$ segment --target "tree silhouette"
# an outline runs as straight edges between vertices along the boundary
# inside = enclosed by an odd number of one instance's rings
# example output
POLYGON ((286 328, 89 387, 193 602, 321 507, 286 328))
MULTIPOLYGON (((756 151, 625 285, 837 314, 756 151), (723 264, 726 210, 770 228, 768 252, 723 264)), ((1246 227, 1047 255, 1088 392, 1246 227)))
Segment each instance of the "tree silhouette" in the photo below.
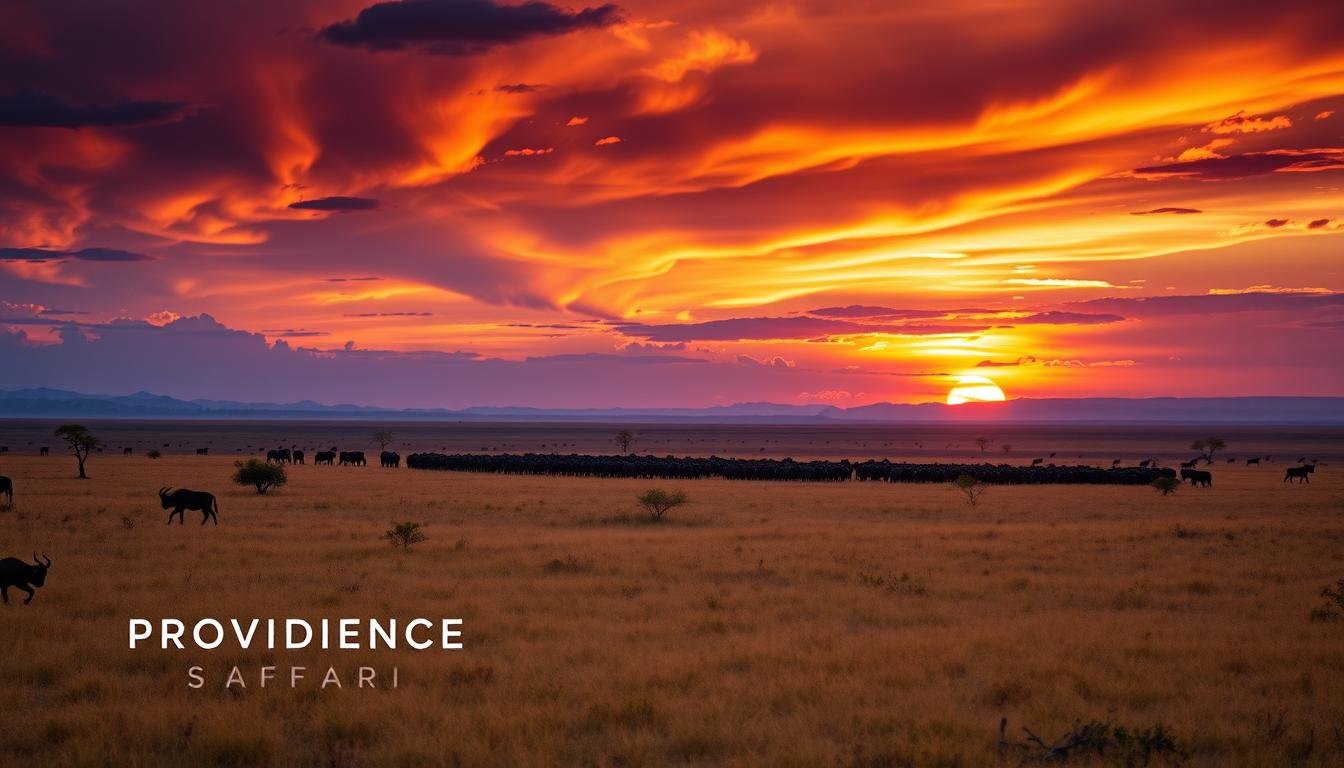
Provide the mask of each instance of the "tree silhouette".
POLYGON ((393 440, 393 434, 389 431, 378 431, 373 433, 372 437, 373 441, 379 443, 381 451, 386 451, 387 447, 393 440))
POLYGON ((627 429, 623 429, 617 433, 614 439, 617 445, 620 449, 622 453, 629 453, 632 445, 635 439, 634 433, 627 429))
POLYGON ((1208 463, 1212 464, 1214 452, 1223 449, 1227 446, 1225 439, 1218 437, 1209 437, 1194 441, 1190 447, 1194 450, 1200 451, 1203 459, 1208 463))
POLYGON ((982 453, 986 451, 988 446, 992 443, 991 439, 987 437, 978 437, 975 441, 979 447, 982 453))
POLYGON ((91 434, 85 426, 78 424, 66 424, 60 426, 54 431, 54 435, 67 443, 70 451, 77 458, 79 474, 79 479, 87 479, 85 468, 85 463, 91 451, 102 446, 103 442, 91 434))

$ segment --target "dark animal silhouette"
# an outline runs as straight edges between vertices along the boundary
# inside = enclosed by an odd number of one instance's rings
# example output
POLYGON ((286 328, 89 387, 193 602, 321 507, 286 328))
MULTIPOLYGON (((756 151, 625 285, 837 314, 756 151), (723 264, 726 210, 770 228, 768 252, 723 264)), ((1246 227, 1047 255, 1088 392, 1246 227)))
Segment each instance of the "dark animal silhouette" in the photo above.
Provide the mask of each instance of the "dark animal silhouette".
POLYGON ((305 456, 304 451, 300 450, 292 450, 291 460, 293 464, 305 464, 305 456))
POLYGON ((24 601, 25 605, 30 604, 34 596, 34 587, 42 587, 52 561, 44 555, 41 559, 34 553, 34 564, 29 564, 17 558, 8 558, 0 559, 0 597, 5 605, 9 603, 8 588, 14 587, 27 593, 28 597, 24 601))
POLYGON ((1287 468, 1283 482, 1287 482, 1291 479, 1296 479, 1300 482, 1304 482, 1309 483, 1309 475, 1315 471, 1315 465, 1303 465, 1303 466, 1287 468))
POLYGON ((1259 465, 1261 460, 1257 458, 1246 459, 1246 466, 1255 465, 1259 465))
POLYGON ((362 466, 366 465, 366 459, 363 451, 343 451, 339 453, 338 461, 340 465, 353 465, 362 466))
POLYGON ((1297 459, 1297 463, 1302 464, 1300 463, 1305 463, 1306 459, 1306 456, 1302 456, 1297 459))
POLYGON ((266 461, 269 462, 273 461, 279 464, 288 463, 292 462, 292 452, 288 449, 277 449, 267 451, 267 456, 266 461))
POLYGON ((39 448, 39 455, 44 456, 48 456, 50 451, 49 447, 44 446, 39 448))
POLYGON ((1192 469, 1198 464, 1199 458, 1188 461, 1180 463, 1180 469, 1192 469))
POLYGON ((1204 487, 1211 487, 1211 472, 1207 471, 1188 469, 1181 470, 1181 478, 1190 482, 1191 486, 1198 485, 1204 487))
POLYGON ((1233 464, 1237 461, 1236 460, 1235 458, 1228 458, 1226 461, 1227 464, 1233 464))
POLYGON ((170 526, 173 516, 179 517, 179 524, 184 524, 184 510, 202 511, 203 517, 201 525, 212 519, 218 526, 218 506, 214 495, 207 492, 195 491, 184 489, 171 489, 166 487, 159 490, 162 507, 166 509, 172 508, 167 521, 170 526))
POLYGON ((204 456, 208 454, 208 447, 204 448, 197 448, 195 451, 196 455, 204 456))
POLYGON ((315 454, 314 464, 316 465, 323 464, 332 465, 336 458, 336 453, 333 451, 320 451, 315 454))
POLYGON ((400 456, 397 452, 383 451, 380 455, 381 466, 385 468, 394 467, 400 467, 400 456))
POLYGON ((1120 459, 1114 459, 1111 465, 1113 468, 1117 467, 1121 464, 1122 460, 1120 459))
POLYGON ((9 506, 13 504, 13 483, 11 478, 4 476, 0 476, 0 493, 5 493, 7 496, 9 506))
POLYGON ((1044 462, 1044 458, 1036 458, 1032 460, 1032 461, 1030 466, 1035 467, 1042 465, 1044 462))
POLYGON ((127 456, 132 455, 133 455, 133 449, 129 447, 127 447, 123 449, 123 455, 127 456))

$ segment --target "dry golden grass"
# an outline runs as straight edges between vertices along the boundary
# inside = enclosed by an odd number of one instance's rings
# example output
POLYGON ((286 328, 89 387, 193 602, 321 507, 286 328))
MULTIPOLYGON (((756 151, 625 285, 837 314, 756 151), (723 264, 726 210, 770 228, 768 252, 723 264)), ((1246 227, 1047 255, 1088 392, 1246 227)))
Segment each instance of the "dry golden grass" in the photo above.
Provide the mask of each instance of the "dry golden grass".
POLYGON ((101 455, 89 460, 90 481, 76 481, 70 457, 7 457, 1 470, 17 480, 16 505, 0 512, 0 555, 47 551, 55 563, 32 605, 0 607, 0 743, 4 762, 31 765, 606 765, 1016 765, 1019 754, 996 755, 998 718, 1056 737, 1078 720, 1107 719, 1135 727, 1166 725, 1196 766, 1338 765, 1344 762, 1344 622, 1309 621, 1321 588, 1344 576, 1343 483, 1329 466, 1302 487, 1281 485, 1282 467, 1217 469, 1217 488, 1162 498, 1146 487, 995 487, 972 509, 949 486, 638 481, 486 476, 344 467, 294 467, 289 485, 267 497, 228 484, 233 457, 167 456, 160 460, 101 455), (129 617, 415 617, 463 617, 466 649, 459 652, 129 651, 125 644, 129 617), (166 526, 154 492, 165 483, 209 490, 219 495, 221 526, 166 526), (401 669, 398 691, 316 690, 316 677, 330 663, 348 680, 360 664, 401 669), (692 501, 659 526, 620 520, 638 515, 634 496, 653 485, 686 489, 692 501), (264 663, 310 667, 300 688, 256 689, 256 669, 264 663), (404 553, 379 539, 392 520, 421 521, 430 539, 404 553), (235 662, 248 672, 248 690, 225 690, 223 676, 235 662), (207 687, 188 690, 186 668, 206 666, 207 687))

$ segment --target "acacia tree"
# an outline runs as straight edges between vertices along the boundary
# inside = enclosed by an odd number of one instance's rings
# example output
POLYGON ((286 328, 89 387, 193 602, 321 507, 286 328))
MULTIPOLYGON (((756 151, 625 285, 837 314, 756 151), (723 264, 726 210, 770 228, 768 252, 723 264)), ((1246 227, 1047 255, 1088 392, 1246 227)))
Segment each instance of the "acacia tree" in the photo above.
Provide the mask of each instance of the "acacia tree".
POLYGON ((953 483, 954 487, 964 494, 969 505, 976 506, 980 497, 989 487, 987 483, 972 476, 965 474, 961 474, 953 483))
POLYGON ((1012 445, 1008 443, 1005 443, 1000 446, 1005 454, 1005 455, 1010 453, 1012 449, 1012 445))
POLYGON ((614 439, 617 445, 623 454, 628 453, 635 439, 634 433, 627 429, 623 429, 617 433, 614 439))
POLYGON ((78 463, 79 479, 87 479, 85 468, 85 463, 91 451, 102 446, 103 442, 91 434, 85 426, 78 424, 66 424, 60 426, 54 431, 54 435, 67 443, 70 451, 76 458, 78 463))
POLYGON ((389 431, 378 431, 373 433, 372 437, 373 441, 379 443, 381 451, 386 451, 387 447, 393 440, 393 434, 389 431))
POLYGON ((992 443, 991 439, 987 437, 978 437, 975 441, 979 447, 982 453, 986 451, 988 446, 992 443))
POLYGON ((1226 442, 1223 438, 1215 437, 1209 437, 1194 441, 1190 447, 1194 450, 1200 451, 1203 459, 1211 465, 1214 453, 1226 447, 1226 442))

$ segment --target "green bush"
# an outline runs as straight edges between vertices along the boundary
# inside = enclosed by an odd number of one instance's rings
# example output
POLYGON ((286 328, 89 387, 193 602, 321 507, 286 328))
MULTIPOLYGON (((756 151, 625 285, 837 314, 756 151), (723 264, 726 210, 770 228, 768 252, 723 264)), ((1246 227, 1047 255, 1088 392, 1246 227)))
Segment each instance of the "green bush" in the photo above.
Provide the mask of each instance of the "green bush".
POLYGON ((272 488, 282 486, 287 483, 287 477, 283 466, 276 464, 272 464, 253 458, 246 461, 239 461, 235 462, 236 471, 233 477, 234 482, 243 486, 254 486, 259 494, 264 494, 272 488))

